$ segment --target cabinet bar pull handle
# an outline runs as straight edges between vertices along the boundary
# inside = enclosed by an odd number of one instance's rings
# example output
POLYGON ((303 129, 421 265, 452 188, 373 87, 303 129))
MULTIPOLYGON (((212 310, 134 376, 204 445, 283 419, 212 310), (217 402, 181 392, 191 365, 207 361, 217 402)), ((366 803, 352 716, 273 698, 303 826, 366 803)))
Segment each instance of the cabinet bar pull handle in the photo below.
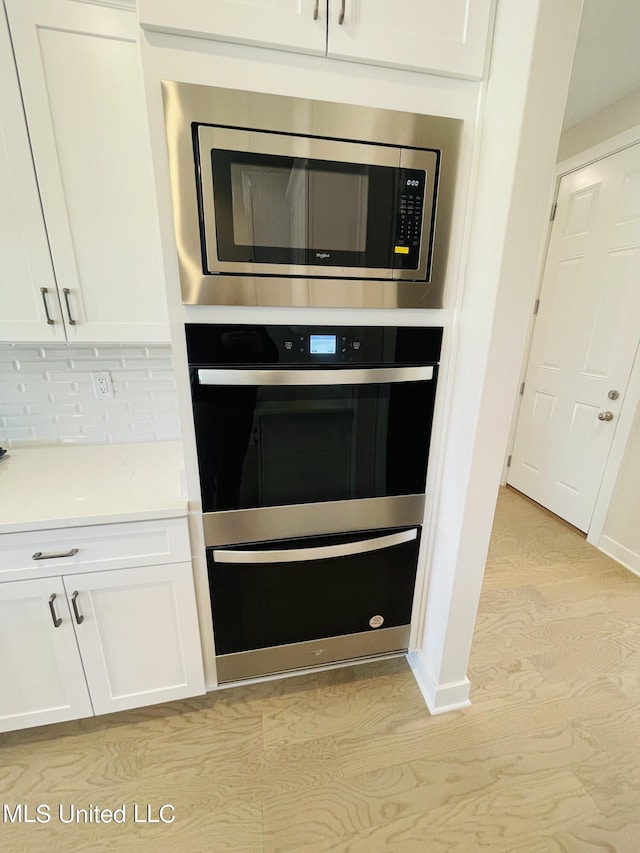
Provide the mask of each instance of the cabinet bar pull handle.
POLYGON ((77 624, 81 624, 84 620, 85 617, 79 613, 77 604, 77 600, 79 593, 78 589, 72 593, 71 601, 74 612, 75 617, 77 624))
POLYGON ((346 0, 341 0, 341 9, 339 14, 338 23, 339 25, 343 25, 345 17, 345 6, 346 0))
POLYGON ((41 287, 40 290, 42 297, 45 312, 46 316, 46 321, 48 325, 54 324, 54 321, 50 314, 47 300, 48 288, 44 287, 41 287))
POLYGON ((54 626, 56 628, 60 627, 62 623, 62 619, 56 615, 54 604, 56 598, 56 594, 54 592, 49 598, 48 602, 54 626))
POLYGON ((75 556, 78 552, 79 548, 73 548, 66 552, 57 552, 49 553, 37 552, 32 555, 32 559, 37 561, 51 559, 66 558, 75 556))
POLYGON ((318 21, 319 11, 319 0, 315 0, 314 9, 313 19, 318 21))
POLYGON ((63 288, 63 292, 65 299, 66 306, 68 317, 68 321, 70 325, 76 325, 76 321, 73 317, 70 305, 70 288, 63 288))

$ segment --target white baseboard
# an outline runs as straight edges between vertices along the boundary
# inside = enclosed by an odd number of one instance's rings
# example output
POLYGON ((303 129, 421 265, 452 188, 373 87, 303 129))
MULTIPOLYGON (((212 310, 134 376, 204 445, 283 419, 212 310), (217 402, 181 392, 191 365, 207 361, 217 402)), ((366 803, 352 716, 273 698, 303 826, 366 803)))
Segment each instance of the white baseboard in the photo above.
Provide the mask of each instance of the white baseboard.
POLYGON ((633 573, 640 576, 640 555, 603 534, 601 538, 598 546, 601 551, 611 557, 633 573))
POLYGON ((435 680, 425 660, 421 650, 414 650, 407 653, 407 659, 431 715, 440 714, 459 709, 470 707, 471 703, 469 699, 470 683, 467 677, 461 681, 438 684, 435 680))

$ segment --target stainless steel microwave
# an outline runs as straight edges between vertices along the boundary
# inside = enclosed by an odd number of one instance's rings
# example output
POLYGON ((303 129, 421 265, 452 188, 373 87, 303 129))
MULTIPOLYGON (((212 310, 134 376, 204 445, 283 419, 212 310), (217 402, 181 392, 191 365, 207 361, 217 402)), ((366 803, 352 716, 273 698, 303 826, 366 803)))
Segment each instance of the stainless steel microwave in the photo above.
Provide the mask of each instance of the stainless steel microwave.
POLYGON ((285 305, 348 307, 441 307, 446 268, 460 124, 457 120, 164 81, 163 90, 177 247, 183 300, 187 304, 285 305))

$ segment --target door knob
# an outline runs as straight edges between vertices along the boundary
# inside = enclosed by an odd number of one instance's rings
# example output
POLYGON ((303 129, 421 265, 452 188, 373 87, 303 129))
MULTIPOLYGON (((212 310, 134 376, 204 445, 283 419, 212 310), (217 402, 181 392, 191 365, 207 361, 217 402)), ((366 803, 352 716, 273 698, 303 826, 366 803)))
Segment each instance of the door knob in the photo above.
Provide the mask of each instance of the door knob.
POLYGON ((602 412, 599 412, 597 416, 599 420, 604 421, 609 421, 613 420, 614 416, 614 414, 610 411, 606 411, 602 412))

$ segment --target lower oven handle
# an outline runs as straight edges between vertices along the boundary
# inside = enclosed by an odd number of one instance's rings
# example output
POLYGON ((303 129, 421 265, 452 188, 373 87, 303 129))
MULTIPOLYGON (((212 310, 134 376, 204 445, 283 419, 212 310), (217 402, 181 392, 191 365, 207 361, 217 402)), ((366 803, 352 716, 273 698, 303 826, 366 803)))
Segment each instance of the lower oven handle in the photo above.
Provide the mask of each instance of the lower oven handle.
POLYGON ((327 559, 364 553, 385 549, 417 539, 417 527, 401 532, 375 538, 356 541, 344 544, 294 549, 252 551, 248 550, 226 550, 213 549, 213 557, 215 562, 228 563, 256 564, 261 563, 283 563, 327 559))
POLYGON ((387 368, 327 369, 251 369, 201 368, 197 369, 199 385, 230 386, 242 386, 279 385, 294 386, 368 384, 393 383, 412 381, 433 380, 434 369, 432 365, 387 368))

